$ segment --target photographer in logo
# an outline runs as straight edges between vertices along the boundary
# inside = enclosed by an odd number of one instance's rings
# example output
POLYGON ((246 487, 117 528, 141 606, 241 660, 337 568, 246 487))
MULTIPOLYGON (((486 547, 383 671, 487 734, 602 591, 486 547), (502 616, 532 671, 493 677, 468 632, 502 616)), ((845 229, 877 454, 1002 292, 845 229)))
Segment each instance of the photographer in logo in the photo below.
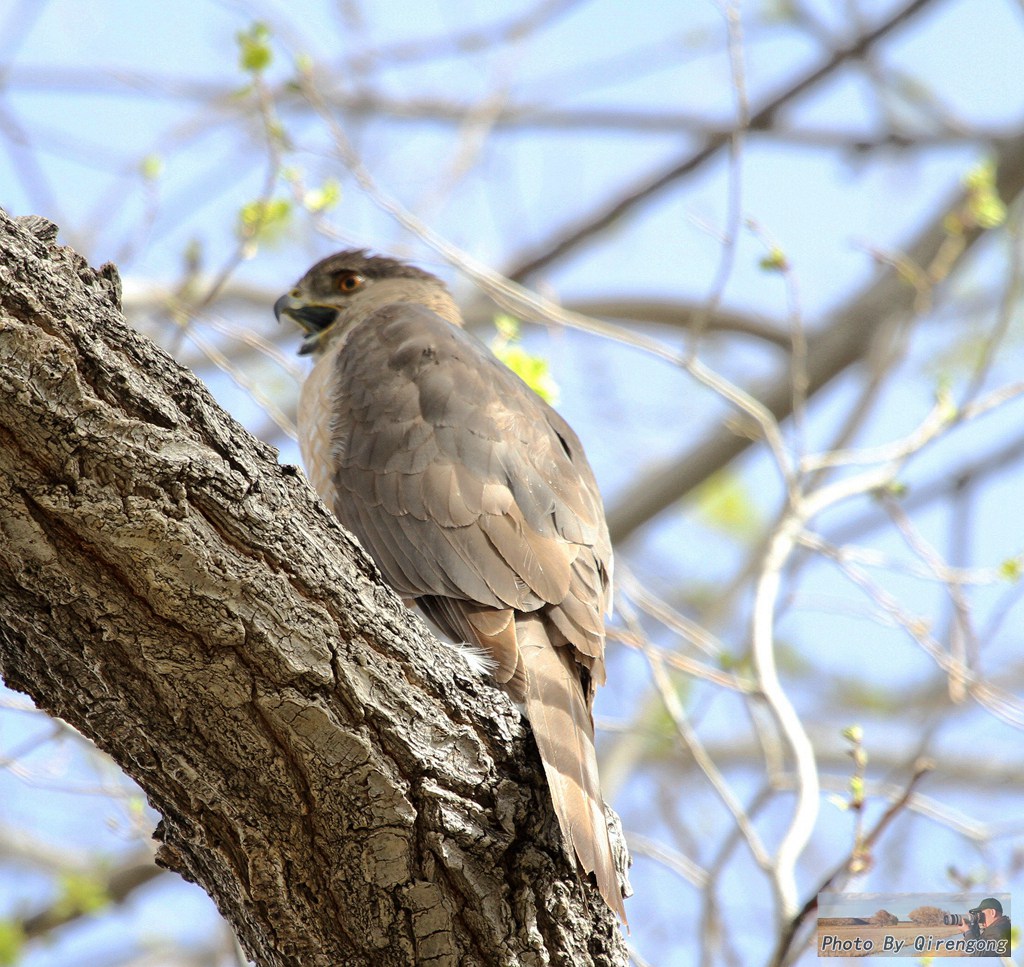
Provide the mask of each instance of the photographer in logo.
POLYGON ((985 899, 976 907, 970 910, 967 915, 955 914, 946 914, 943 919, 945 924, 960 926, 966 940, 985 941, 977 945, 973 952, 974 956, 997 956, 1008 957, 1010 953, 1010 937, 1011 923, 1009 918, 1003 914, 1002 906, 999 900, 990 897, 985 899))

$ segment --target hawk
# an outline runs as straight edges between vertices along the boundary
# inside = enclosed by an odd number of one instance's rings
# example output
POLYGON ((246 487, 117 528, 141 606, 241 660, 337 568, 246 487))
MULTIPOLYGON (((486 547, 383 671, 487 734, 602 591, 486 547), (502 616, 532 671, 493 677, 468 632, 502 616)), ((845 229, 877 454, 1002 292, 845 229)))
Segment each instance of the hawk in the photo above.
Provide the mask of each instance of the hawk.
POLYGON ((561 832, 586 874, 593 874, 604 901, 626 922, 622 895, 611 852, 596 763, 592 709, 595 688, 604 682, 604 616, 610 601, 612 553, 600 494, 579 440, 566 421, 464 329, 462 318, 445 285, 435 276, 401 261, 356 250, 337 253, 315 264, 273 308, 278 319, 289 317, 306 332, 299 352, 316 361, 302 388, 298 411, 299 442, 307 473, 317 492, 374 559, 385 578, 408 603, 414 603, 450 639, 482 650, 497 681, 525 709, 538 745, 561 832))

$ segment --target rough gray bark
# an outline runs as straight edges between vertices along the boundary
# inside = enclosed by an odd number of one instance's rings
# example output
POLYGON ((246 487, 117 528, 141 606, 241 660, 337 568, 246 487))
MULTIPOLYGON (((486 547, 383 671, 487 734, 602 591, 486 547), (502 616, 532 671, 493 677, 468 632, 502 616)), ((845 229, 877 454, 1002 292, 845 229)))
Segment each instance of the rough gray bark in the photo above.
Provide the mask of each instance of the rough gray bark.
POLYGON ((626 962, 622 936, 598 894, 580 883, 562 847, 534 745, 505 697, 475 677, 383 588, 373 565, 324 508, 300 475, 219 409, 198 380, 123 323, 116 269, 91 270, 77 254, 55 244, 56 228, 41 219, 12 220, 0 211, 0 669, 6 681, 95 741, 140 784, 161 816, 159 862, 204 886, 236 929, 247 953, 261 965, 612 965, 626 962))

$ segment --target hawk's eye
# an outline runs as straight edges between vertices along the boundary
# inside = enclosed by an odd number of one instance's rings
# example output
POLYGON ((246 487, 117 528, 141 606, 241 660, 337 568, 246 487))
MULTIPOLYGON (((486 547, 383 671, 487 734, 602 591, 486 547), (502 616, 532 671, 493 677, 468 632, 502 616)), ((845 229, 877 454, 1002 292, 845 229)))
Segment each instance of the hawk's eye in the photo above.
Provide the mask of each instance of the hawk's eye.
POLYGON ((353 271, 343 271, 336 276, 334 280, 334 285, 337 290, 344 294, 352 293, 361 287, 365 281, 364 277, 353 271))

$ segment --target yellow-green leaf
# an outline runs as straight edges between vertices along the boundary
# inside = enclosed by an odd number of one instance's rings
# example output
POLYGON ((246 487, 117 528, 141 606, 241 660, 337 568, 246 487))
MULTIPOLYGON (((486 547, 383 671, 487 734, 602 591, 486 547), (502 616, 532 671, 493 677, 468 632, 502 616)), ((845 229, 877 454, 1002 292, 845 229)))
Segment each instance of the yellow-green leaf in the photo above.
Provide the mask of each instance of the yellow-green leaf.
POLYGON ((140 162, 140 172, 143 178, 149 181, 155 181, 162 175, 164 167, 163 159, 159 155, 153 154, 149 154, 140 162))
POLYGON ((979 227, 989 229, 997 227, 1005 222, 1006 214, 1005 205, 999 197, 996 182, 996 165, 990 158, 969 171, 963 180, 967 191, 967 207, 971 216, 979 227))
POLYGON ((253 24, 245 31, 240 31, 236 36, 239 47, 239 64, 242 70, 255 74, 264 71, 270 64, 272 60, 272 51, 269 44, 270 32, 266 24, 258 22, 253 24))
POLYGON ((1017 582, 1021 578, 1024 567, 1024 558, 1020 557, 1008 559, 1002 562, 999 568, 1000 575, 1006 580, 1013 582, 1017 582))
POLYGON ((95 912, 105 907, 111 901, 101 878, 87 874, 67 873, 59 877, 60 895, 55 906, 61 915, 73 916, 78 914, 95 912))
POLYGON ((506 313, 500 313, 494 317, 494 326, 497 331, 499 339, 509 342, 517 342, 520 338, 520 324, 518 319, 506 313))
POLYGON ((519 321, 513 317, 506 314, 500 314, 495 317, 494 322, 497 333, 490 346, 495 356, 514 372, 532 389, 548 403, 553 404, 557 401, 558 388, 550 373, 548 362, 541 357, 530 354, 519 343, 520 336, 519 321))
POLYGON ((697 516, 707 524, 722 532, 741 539, 753 538, 760 530, 760 521, 755 504, 741 481, 729 473, 723 472, 714 475, 698 487, 694 495, 697 516))
POLYGON ((276 199, 261 199, 245 204, 239 212, 238 235, 245 241, 273 241, 282 235, 289 222, 292 211, 291 201, 283 198, 276 199))
POLYGON ((341 185, 336 179, 327 179, 320 188, 306 190, 303 199, 303 204, 308 211, 315 213, 322 212, 334 207, 341 198, 341 185))
POLYGON ((542 358, 532 355, 519 345, 507 345, 496 350, 495 355, 543 399, 550 404, 557 400, 557 386, 550 374, 548 362, 542 358))
POLYGON ((24 931, 19 923, 13 920, 0 919, 0 967, 12 967, 20 960, 25 941, 24 931))
POLYGON ((768 254, 761 258, 758 265, 765 271, 775 271, 780 272, 785 271, 789 268, 789 264, 784 252, 775 245, 770 250, 768 254))
POLYGON ((951 423, 957 418, 959 412, 959 408, 951 391, 947 385, 940 385, 936 394, 936 402, 944 422, 951 423))

